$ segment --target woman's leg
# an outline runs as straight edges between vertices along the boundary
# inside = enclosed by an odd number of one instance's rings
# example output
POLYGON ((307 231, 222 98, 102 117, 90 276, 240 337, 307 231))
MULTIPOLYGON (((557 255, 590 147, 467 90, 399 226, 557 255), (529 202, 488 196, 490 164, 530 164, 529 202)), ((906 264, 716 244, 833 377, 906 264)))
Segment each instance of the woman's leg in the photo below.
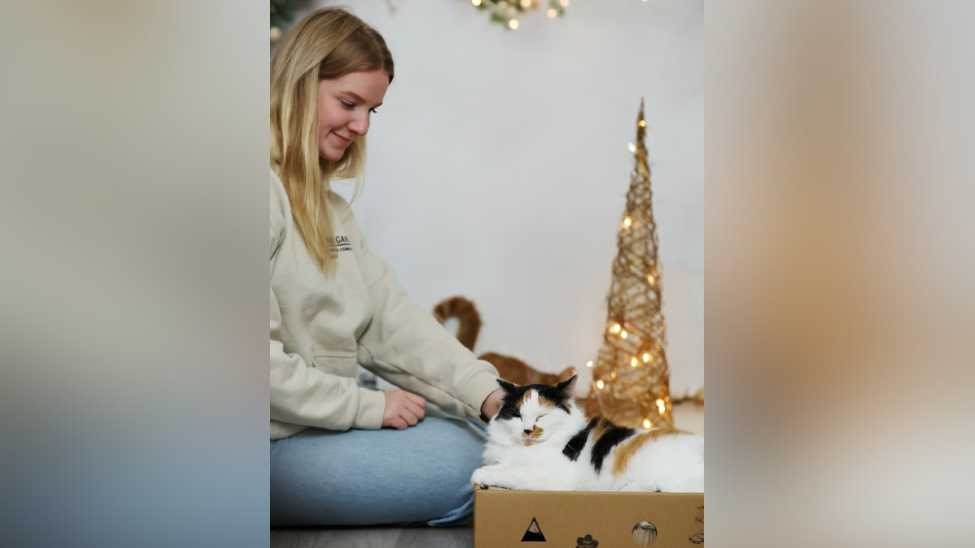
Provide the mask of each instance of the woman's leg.
POLYGON ((347 432, 333 432, 311 428, 292 437, 271 442, 270 501, 272 526, 291 526, 308 525, 337 526, 426 523, 436 525, 458 524, 470 519, 473 508, 473 495, 470 477, 480 464, 484 438, 483 429, 467 421, 431 410, 419 424, 406 430, 351 430, 347 432))

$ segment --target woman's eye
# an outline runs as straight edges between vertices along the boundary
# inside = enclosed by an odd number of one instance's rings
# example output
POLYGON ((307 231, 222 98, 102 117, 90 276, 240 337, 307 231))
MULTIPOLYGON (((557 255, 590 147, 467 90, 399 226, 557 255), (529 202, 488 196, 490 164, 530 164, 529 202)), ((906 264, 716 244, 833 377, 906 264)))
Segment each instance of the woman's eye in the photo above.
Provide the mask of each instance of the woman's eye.
POLYGON ((355 106, 355 104, 350 102, 342 101, 342 103, 345 108, 350 110, 354 108, 355 106))

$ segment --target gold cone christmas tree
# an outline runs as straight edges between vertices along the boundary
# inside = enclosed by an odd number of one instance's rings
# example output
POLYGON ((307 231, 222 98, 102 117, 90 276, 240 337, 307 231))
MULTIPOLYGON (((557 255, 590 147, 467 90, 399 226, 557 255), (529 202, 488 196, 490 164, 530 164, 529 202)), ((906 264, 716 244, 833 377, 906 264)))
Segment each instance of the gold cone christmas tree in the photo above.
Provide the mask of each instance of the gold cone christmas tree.
POLYGON ((671 404, 669 393, 669 369, 665 351, 666 341, 662 304, 657 231, 652 209, 652 191, 645 139, 647 127, 642 100, 637 122, 637 141, 629 146, 636 159, 618 236, 618 253, 613 263, 611 288, 607 298, 608 314, 603 343, 594 366, 591 389, 586 408, 588 415, 602 415, 622 426, 650 428, 672 425, 671 404))

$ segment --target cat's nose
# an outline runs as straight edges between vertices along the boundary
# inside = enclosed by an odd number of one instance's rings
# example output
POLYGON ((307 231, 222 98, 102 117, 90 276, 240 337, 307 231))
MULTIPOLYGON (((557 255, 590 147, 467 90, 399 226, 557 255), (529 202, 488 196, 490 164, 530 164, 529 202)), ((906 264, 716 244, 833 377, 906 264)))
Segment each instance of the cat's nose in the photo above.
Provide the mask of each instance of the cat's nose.
POLYGON ((534 429, 525 429, 524 432, 526 434, 530 434, 532 433, 534 429))

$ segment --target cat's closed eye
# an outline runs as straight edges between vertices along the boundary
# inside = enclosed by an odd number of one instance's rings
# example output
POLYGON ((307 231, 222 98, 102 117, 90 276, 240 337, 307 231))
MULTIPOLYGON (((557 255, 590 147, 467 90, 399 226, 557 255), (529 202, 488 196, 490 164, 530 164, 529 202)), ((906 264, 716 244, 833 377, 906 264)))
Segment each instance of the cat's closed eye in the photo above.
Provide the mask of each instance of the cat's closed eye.
POLYGON ((518 419, 522 418, 520 411, 516 408, 503 407, 499 413, 497 417, 498 420, 506 420, 516 418, 518 419))

